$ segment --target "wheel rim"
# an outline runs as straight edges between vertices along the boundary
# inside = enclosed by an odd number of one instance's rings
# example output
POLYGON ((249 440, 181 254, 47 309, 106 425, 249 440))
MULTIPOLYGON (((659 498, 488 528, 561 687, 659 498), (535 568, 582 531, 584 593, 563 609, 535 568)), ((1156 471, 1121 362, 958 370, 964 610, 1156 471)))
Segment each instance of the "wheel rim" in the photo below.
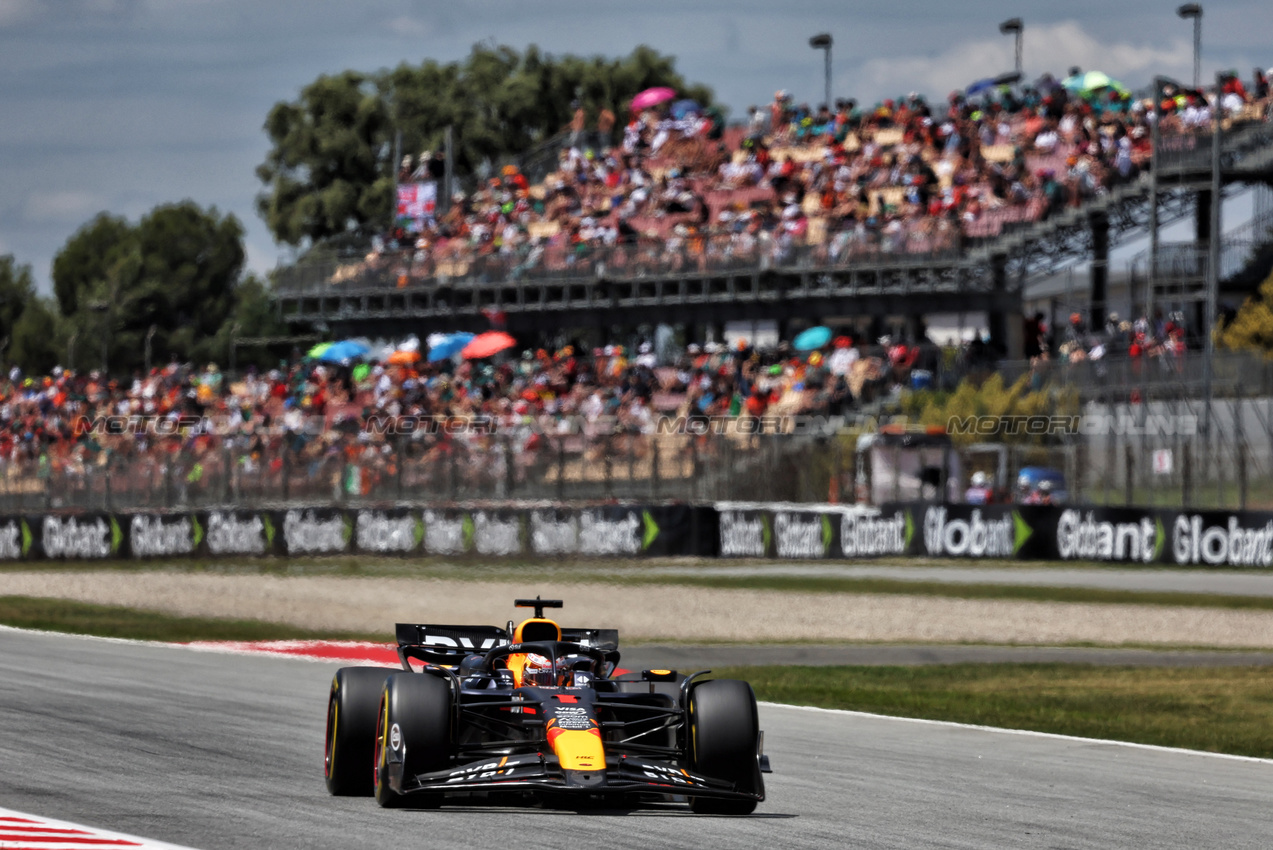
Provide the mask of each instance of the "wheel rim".
POLYGON ((332 777, 336 736, 336 727, 338 719, 338 706, 336 700, 332 699, 329 703, 326 730, 324 776, 329 779, 332 777))
POLYGON ((375 756, 373 764, 373 786, 378 797, 381 792, 381 768, 385 766, 387 754, 385 740, 387 721, 387 699, 382 695, 378 711, 375 751, 375 756))

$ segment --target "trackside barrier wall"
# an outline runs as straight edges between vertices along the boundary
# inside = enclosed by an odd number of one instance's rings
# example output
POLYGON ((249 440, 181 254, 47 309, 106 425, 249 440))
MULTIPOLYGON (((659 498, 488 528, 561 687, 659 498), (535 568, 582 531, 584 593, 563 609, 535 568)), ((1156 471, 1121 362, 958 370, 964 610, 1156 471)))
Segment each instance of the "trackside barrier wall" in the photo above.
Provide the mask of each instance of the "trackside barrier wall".
POLYGON ((676 556, 851 561, 904 556, 1019 560, 1072 560, 1227 567, 1273 568, 1273 512, 1179 511, 1156 509, 927 503, 894 503, 877 507, 718 502, 711 505, 614 505, 587 507, 535 504, 492 506, 344 508, 318 506, 284 510, 204 510, 188 512, 19 515, 0 517, 0 561, 245 556, 352 555, 563 558, 676 556))

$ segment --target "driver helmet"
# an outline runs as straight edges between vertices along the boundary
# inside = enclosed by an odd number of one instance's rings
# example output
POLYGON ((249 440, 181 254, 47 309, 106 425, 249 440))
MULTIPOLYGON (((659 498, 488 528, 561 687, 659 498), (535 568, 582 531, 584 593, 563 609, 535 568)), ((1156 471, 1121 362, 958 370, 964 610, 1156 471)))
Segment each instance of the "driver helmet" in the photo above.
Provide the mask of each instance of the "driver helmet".
POLYGON ((982 488, 988 486, 989 480, 985 472, 981 471, 973 473, 972 480, 972 486, 982 488))
POLYGON ((548 657, 535 653, 531 653, 526 656, 525 664, 522 669, 522 686, 556 687, 557 683, 553 663, 548 657))

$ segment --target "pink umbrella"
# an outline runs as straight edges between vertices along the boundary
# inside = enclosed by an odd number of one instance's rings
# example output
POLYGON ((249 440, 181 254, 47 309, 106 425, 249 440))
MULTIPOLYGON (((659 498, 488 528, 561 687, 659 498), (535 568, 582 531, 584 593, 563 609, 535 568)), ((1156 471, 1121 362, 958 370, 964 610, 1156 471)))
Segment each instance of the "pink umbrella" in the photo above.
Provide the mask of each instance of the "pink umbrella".
POLYGON ((676 93, 673 89, 666 87, 653 87, 638 93, 632 100, 632 110, 642 110, 671 100, 676 97, 676 93))

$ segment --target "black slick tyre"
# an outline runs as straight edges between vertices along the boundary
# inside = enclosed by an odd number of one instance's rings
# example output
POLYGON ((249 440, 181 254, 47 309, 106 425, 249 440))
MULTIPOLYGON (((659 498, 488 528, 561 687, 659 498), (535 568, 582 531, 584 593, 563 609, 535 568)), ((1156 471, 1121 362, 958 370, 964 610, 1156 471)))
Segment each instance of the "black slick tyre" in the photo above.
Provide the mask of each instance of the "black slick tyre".
POLYGON ((373 789, 373 757, 376 736, 377 708, 384 682, 395 671, 385 668, 351 667, 338 670, 331 685, 327 711, 324 772, 328 793, 337 796, 371 796, 373 789))
MULTIPOLYGON (((763 784, 757 760, 759 729, 755 696, 749 684, 743 681, 722 679, 702 682, 691 689, 688 708, 689 739, 687 745, 690 769, 707 777, 735 782, 738 790, 763 798, 763 784)), ((745 815, 755 810, 758 800, 691 797, 690 806, 695 813, 710 814, 745 815)))
MULTIPOLYGON (((374 795, 380 806, 388 808, 404 805, 408 798, 396 789, 416 775, 444 769, 450 764, 451 742, 452 693, 448 682, 431 674, 402 672, 389 677, 384 684, 376 723, 374 765, 374 795)), ((435 795, 411 796, 411 803, 421 807, 437 806, 442 799, 435 795)))

